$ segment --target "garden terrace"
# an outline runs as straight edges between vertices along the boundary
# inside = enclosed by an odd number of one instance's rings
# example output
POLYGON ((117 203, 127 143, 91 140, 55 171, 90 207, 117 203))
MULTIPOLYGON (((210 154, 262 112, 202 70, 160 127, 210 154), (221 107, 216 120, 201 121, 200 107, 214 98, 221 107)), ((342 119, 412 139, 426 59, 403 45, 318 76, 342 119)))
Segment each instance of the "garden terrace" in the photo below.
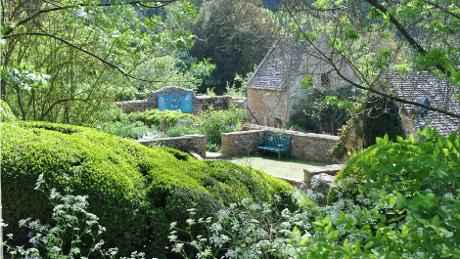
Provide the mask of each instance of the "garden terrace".
POLYGON ((257 146, 263 143, 264 135, 270 133, 286 134, 291 136, 291 141, 288 156, 303 161, 315 161, 327 163, 334 163, 341 162, 333 156, 333 151, 340 141, 339 137, 325 134, 306 133, 297 131, 285 130, 257 125, 251 124, 244 126, 246 130, 222 134, 222 152, 223 156, 230 157, 246 156, 257 153, 257 146))

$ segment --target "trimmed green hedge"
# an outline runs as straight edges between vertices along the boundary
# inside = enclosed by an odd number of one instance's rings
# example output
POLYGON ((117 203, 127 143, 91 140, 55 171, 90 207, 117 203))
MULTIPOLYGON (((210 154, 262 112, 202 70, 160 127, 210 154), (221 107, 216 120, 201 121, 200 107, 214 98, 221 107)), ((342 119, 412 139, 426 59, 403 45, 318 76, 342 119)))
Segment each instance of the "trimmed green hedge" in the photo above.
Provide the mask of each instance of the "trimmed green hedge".
POLYGON ((43 173, 46 189, 56 188, 61 191, 68 189, 75 193, 89 195, 90 211, 101 217, 101 224, 107 227, 105 239, 110 245, 119 247, 122 252, 138 250, 147 252, 151 256, 164 257, 169 223, 173 221, 184 222, 187 216, 185 209, 195 207, 204 215, 212 213, 222 206, 249 197, 259 201, 272 201, 275 193, 285 197, 292 191, 289 185, 259 172, 222 161, 210 162, 197 160, 186 154, 176 150, 164 148, 149 148, 128 140, 103 133, 89 128, 40 122, 13 122, 1 124, 3 213, 6 221, 9 225, 7 232, 17 232, 17 220, 28 217, 39 218, 45 222, 50 218, 51 208, 45 194, 34 190, 37 178, 43 173))

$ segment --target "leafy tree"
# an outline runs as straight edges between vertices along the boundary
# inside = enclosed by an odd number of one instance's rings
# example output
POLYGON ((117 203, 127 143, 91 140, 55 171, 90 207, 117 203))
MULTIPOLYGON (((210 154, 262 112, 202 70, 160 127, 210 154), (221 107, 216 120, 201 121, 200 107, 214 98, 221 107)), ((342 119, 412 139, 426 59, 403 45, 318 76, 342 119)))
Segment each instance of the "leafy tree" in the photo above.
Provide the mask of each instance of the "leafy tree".
POLYGON ((20 1, 2 1, 2 9, 4 13, 2 21, 2 98, 8 101, 14 112, 24 119, 59 121, 81 124, 93 122, 104 107, 118 98, 130 98, 144 95, 153 90, 166 84, 176 84, 191 88, 200 83, 200 77, 211 70, 209 62, 200 62, 191 58, 185 66, 179 57, 184 56, 192 46, 193 39, 190 27, 183 24, 191 24, 196 14, 194 7, 187 1, 81 1, 67 0, 56 3, 45 1, 36 1, 32 3, 20 1), (150 15, 147 10, 161 10, 150 15))
POLYGON ((444 113, 456 118, 460 118, 460 114, 450 111, 444 107, 431 107, 393 95, 382 82, 383 75, 388 72, 395 71, 402 73, 414 70, 428 70, 455 83, 460 83, 460 49, 458 45, 458 39, 460 35, 460 4, 453 0, 446 1, 436 0, 410 0, 398 1, 376 0, 359 1, 353 0, 338 1, 320 0, 290 0, 284 2, 279 18, 287 30, 295 35, 309 46, 317 57, 331 65, 340 77, 355 87, 390 99, 399 102, 423 107, 433 111, 444 113), (338 65, 341 61, 351 67, 354 73, 353 78, 343 73, 338 65), (320 47, 324 42, 328 42, 328 50, 320 47))
POLYGON ((216 87, 216 93, 224 93, 227 82, 232 83, 236 74, 246 74, 252 71, 261 60, 273 43, 273 34, 274 24, 269 11, 263 8, 261 0, 239 0, 235 1, 217 0, 205 2, 202 6, 195 31, 197 39, 191 53, 196 57, 201 58, 208 58, 216 64, 216 68, 209 82, 205 82, 201 89, 203 91, 211 87, 216 87))

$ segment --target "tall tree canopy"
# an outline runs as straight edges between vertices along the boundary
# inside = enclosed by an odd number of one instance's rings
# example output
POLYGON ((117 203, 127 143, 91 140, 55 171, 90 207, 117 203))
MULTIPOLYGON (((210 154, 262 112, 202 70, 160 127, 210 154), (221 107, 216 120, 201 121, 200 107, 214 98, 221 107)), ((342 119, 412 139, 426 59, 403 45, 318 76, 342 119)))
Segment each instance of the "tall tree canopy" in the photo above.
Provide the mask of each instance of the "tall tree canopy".
POLYGON ((208 62, 199 62, 188 54, 193 42, 191 27, 198 12, 189 1, 172 0, 154 1, 98 1, 67 0, 59 1, 14 1, 2 0, 2 33, 1 37, 2 51, 2 98, 7 100, 17 115, 24 119, 59 121, 75 123, 83 123, 93 120, 104 104, 110 105, 115 99, 143 96, 153 89, 169 84, 173 84, 191 88, 200 83, 201 75, 211 72, 212 68, 208 62))
POLYGON ((244 75, 253 70, 255 65, 259 63, 273 43, 273 35, 274 25, 271 12, 264 8, 262 1, 258 0, 237 0, 233 1, 221 0, 214 0, 203 3, 197 24, 194 30, 197 37, 195 44, 192 50, 192 54, 199 58, 208 58, 217 65, 211 79, 208 83, 201 88, 215 87, 216 92, 221 93, 225 90, 227 82, 233 82, 235 75, 240 74, 244 75))

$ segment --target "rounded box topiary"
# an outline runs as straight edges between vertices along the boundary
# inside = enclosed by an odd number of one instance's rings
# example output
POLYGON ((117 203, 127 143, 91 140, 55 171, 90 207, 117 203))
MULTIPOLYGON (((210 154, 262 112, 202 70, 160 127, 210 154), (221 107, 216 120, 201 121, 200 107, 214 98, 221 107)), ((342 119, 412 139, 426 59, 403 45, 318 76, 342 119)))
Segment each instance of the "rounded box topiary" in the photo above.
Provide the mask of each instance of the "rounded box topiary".
POLYGON ((5 232, 18 233, 18 220, 29 217, 38 218, 44 223, 50 219, 51 207, 47 198, 47 194, 34 189, 37 179, 42 175, 45 189, 49 190, 55 188, 59 191, 89 196, 89 210, 100 217, 100 221, 107 229, 104 238, 108 246, 117 246, 123 254, 135 250, 146 252, 148 256, 164 257, 168 255, 165 249, 170 222, 176 221, 182 224, 188 216, 186 210, 193 207, 203 215, 210 215, 220 207, 249 197, 257 201, 270 202, 276 194, 286 198, 291 191, 291 187, 282 181, 276 180, 260 172, 221 161, 201 161, 174 149, 143 146, 133 141, 117 137, 91 129, 82 127, 41 122, 11 122, 0 125, 2 154, 1 163, 2 168, 1 181, 4 219, 9 225, 5 232))

